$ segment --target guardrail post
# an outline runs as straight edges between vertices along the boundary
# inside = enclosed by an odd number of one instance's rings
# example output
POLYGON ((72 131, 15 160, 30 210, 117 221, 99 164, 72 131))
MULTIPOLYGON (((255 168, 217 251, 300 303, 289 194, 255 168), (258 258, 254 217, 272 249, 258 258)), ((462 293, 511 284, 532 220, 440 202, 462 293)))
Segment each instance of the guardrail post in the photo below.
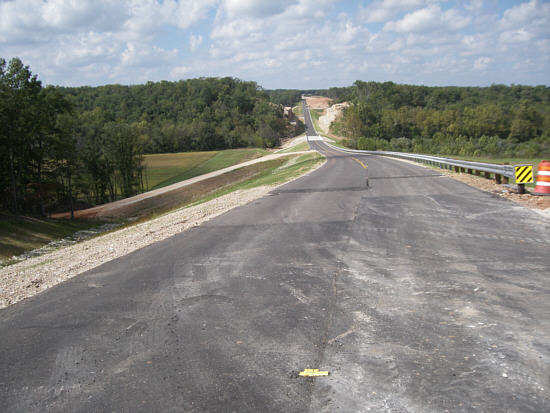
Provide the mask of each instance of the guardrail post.
POLYGON ((503 181, 504 184, 508 184, 509 182, 509 178, 505 176, 502 177, 503 181))
POLYGON ((469 168, 468 170, 468 174, 473 174, 473 170, 469 168))
POLYGON ((485 171, 484 176, 486 179, 490 179, 491 174, 489 172, 486 172, 485 171))
POLYGON ((502 176, 498 174, 495 174, 495 179, 497 184, 501 184, 502 182, 502 176))

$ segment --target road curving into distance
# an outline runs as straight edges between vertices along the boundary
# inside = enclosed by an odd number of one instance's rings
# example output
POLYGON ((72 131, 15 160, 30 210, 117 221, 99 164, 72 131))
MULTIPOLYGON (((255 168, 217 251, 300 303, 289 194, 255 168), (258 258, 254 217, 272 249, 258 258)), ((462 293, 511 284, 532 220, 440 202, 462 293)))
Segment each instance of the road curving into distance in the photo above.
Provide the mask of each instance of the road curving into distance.
MULTIPOLYGON (((270 195, 231 211, 203 225, 113 261, 0 312, 0 412, 89 411, 283 412, 386 411, 391 412, 550 411, 550 222, 531 211, 418 166, 381 157, 346 154, 327 147, 322 141, 310 140, 310 145, 327 156, 327 163, 316 172, 274 190, 270 195), (306 378, 297 374, 308 367, 330 372, 329 376, 306 378)), ((307 115, 309 136, 313 129, 307 115)))

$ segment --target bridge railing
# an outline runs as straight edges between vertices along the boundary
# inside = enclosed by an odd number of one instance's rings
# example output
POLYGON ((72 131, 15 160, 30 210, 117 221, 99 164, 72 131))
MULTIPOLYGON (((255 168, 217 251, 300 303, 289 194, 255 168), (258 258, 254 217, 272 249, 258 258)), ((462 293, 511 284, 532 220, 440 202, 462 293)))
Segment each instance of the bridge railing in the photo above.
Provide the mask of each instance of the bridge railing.
MULTIPOLYGON (((444 169, 454 170, 456 172, 465 172, 478 175, 483 173, 486 178, 490 179, 492 173, 497 184, 515 182, 515 167, 512 165, 504 165, 458 160, 449 158, 418 154, 398 152, 383 151, 354 150, 345 148, 337 147, 325 141, 324 143, 335 150, 352 153, 357 153, 386 156, 404 159, 434 166, 444 169)), ((522 194, 525 193, 525 189, 524 184, 518 184, 518 192, 522 194)), ((304 112, 309 111, 304 102, 304 112)))
MULTIPOLYGON (((335 150, 352 153, 379 155, 393 157, 422 163, 446 169, 453 170, 456 172, 466 172, 472 174, 475 172, 478 176, 482 171, 486 178, 491 178, 491 174, 493 174, 497 183, 502 183, 515 182, 515 168, 511 165, 502 165, 459 160, 449 158, 419 154, 385 151, 354 150, 345 148, 337 147, 325 141, 324 143, 335 150)), ((518 189, 523 189, 523 186, 518 189)))

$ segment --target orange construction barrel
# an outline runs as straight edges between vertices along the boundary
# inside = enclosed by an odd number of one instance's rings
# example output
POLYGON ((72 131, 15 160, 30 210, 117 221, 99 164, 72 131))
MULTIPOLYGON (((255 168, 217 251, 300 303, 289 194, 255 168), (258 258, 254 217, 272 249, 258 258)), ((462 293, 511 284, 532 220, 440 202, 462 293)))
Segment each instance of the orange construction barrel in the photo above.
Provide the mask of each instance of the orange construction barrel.
POLYGON ((535 188, 533 194, 538 195, 550 195, 550 161, 544 160, 539 163, 538 168, 535 188))

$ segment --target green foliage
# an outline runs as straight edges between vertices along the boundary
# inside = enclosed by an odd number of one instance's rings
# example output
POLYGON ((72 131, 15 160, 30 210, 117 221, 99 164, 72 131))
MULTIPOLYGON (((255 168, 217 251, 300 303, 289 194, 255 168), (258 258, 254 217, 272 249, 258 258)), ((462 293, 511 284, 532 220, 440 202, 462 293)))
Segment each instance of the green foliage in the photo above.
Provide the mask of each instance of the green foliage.
POLYGON ((284 119, 282 106, 269 102, 269 96, 254 83, 231 78, 205 78, 174 82, 149 82, 144 85, 129 86, 115 85, 76 88, 44 87, 18 57, 8 63, 0 58, 0 192, 0 209, 9 209, 17 216, 20 212, 43 215, 61 210, 74 210, 75 202, 84 200, 88 204, 97 204, 133 195, 145 189, 143 153, 198 151, 255 146, 271 148, 278 145, 281 138, 293 136, 299 131, 284 119))
POLYGON ((354 85, 341 94, 352 99, 353 105, 346 109, 341 121, 333 125, 333 132, 350 137, 350 146, 362 149, 390 150, 468 156, 496 155, 547 156, 550 152, 550 87, 509 86, 495 85, 486 88, 470 87, 433 87, 400 85, 389 82, 382 83, 357 81, 354 85))
MULTIPOLYGON (((100 111, 107 120, 128 124, 141 124, 145 138, 143 144, 145 153, 157 153, 212 150, 234 148, 250 146, 271 147, 278 145, 280 139, 294 135, 294 130, 283 118, 283 108, 278 104, 270 103, 268 94, 260 89, 255 82, 246 82, 232 78, 206 78, 183 80, 176 82, 149 82, 144 85, 125 86, 121 85, 110 85, 97 87, 57 88, 74 105, 77 112, 82 114, 83 128, 92 127, 86 124, 89 117, 94 117, 93 112, 100 111)), ((282 96, 279 101, 285 100, 282 96)))
POLYGON ((280 104, 286 107, 291 107, 295 105, 300 102, 301 98, 301 91, 297 90, 289 89, 278 89, 274 90, 270 90, 266 91, 271 101, 276 104, 280 104))
POLYGON ((70 197, 71 187, 71 172, 76 166, 74 140, 71 132, 73 125, 70 120, 71 106, 54 88, 42 88, 41 82, 31 72, 28 66, 24 66, 20 59, 14 57, 7 66, 5 59, 0 59, 0 118, 2 126, 0 130, 0 189, 1 193, 0 207, 8 208, 17 215, 21 212, 27 211, 44 214, 48 203, 55 199, 70 197))

